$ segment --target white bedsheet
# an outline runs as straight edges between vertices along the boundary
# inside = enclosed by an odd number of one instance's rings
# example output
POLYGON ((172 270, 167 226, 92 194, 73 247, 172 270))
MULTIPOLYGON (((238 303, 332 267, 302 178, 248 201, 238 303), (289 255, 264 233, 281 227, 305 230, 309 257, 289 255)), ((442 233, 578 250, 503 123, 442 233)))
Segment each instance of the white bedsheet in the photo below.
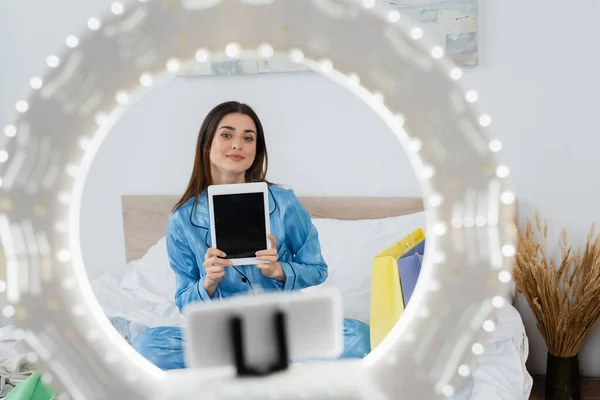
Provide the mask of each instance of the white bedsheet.
MULTIPOLYGON (((149 327, 164 326, 179 326, 182 317, 174 302, 174 299, 163 298, 141 287, 133 288, 122 288, 120 276, 108 274, 99 277, 91 282, 92 288, 100 305, 108 317, 122 317, 135 323, 141 324, 149 327)), ((128 273, 133 275, 134 271, 130 269, 128 273)))
POLYGON ((529 343, 521 317, 517 310, 509 303, 504 307, 498 310, 496 325, 496 329, 484 346, 484 352, 478 359, 478 363, 472 374, 473 380, 473 389, 470 399, 475 400, 528 400, 532 389, 533 380, 526 368, 525 364, 529 353, 529 343))
MULTIPOLYGON (((422 214, 376 220, 358 221, 315 220, 323 250, 323 254, 330 270, 327 286, 341 290, 344 303, 344 317, 355 318, 368 322, 371 271, 369 267, 373 256, 396 241, 398 236, 411 231, 422 224, 422 214)), ((106 274, 92 281, 91 285, 97 300, 108 317, 121 317, 138 326, 131 331, 139 332, 139 327, 182 326, 182 317, 174 302, 175 277, 168 265, 165 242, 163 237, 141 259, 133 261, 115 269, 116 273, 106 274)), ((455 400, 528 400, 532 385, 532 379, 525 366, 529 351, 527 338, 521 316, 508 301, 506 306, 498 310, 495 331, 484 345, 484 353, 479 359, 465 388, 456 394, 455 400)), ((22 348, 11 327, 0 328, 0 363, 8 359, 17 360, 23 359, 22 348)))
MULTIPOLYGON (((491 337, 484 345, 484 351, 472 373, 471 383, 467 389, 456 396, 456 400, 528 400, 533 382, 525 366, 529 351, 527 338, 520 314, 512 305, 508 304, 499 310, 496 323, 496 329, 491 337)), ((120 287, 121 276, 105 275, 93 280, 92 286, 98 301, 108 317, 122 317, 135 323, 151 327, 156 326, 181 326, 181 316, 173 301, 156 295, 141 287, 136 289, 120 287)), ((0 328, 0 361, 23 359, 24 354, 12 327, 0 328)), ((128 273, 134 273, 131 269, 128 273)))
MULTIPOLYGON (((472 378, 468 390, 463 391, 461 396, 457 393, 456 400, 528 400, 532 385, 532 379, 525 366, 529 351, 527 338, 520 314, 511 304, 507 303, 505 307, 498 310, 496 328, 490 339, 484 345, 484 351, 472 373, 472 378)), ((91 283, 98 301, 109 317, 123 317, 133 322, 151 327, 156 326, 181 326, 181 316, 172 300, 163 298, 141 286, 133 288, 130 283, 136 281, 133 276, 126 276, 137 272, 131 267, 122 278, 105 274, 91 283), (119 282, 127 282, 127 288, 122 288, 119 282)))

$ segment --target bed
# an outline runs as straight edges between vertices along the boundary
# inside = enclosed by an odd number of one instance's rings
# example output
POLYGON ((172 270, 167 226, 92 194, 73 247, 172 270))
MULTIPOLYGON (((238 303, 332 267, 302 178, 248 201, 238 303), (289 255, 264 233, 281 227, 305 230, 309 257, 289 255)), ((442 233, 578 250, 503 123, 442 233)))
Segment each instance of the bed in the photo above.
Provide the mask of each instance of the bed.
MULTIPOLYGON (((344 317, 370 323, 372 258, 417 228, 426 226, 422 198, 299 197, 301 202, 310 214, 319 234, 323 255, 329 267, 329 277, 322 287, 333 287, 341 292, 344 304, 344 317)), ((102 275, 90 283, 103 310, 126 340, 130 341, 146 327, 163 326, 181 326, 182 318, 174 302, 175 279, 166 254, 165 234, 169 213, 178 196, 121 196, 126 259, 118 272, 102 275)), ((462 399, 509 400, 528 400, 533 380, 525 368, 528 351, 528 343, 521 317, 511 304, 500 311, 496 321, 497 329, 485 346, 485 351, 464 390, 454 397, 462 399)))

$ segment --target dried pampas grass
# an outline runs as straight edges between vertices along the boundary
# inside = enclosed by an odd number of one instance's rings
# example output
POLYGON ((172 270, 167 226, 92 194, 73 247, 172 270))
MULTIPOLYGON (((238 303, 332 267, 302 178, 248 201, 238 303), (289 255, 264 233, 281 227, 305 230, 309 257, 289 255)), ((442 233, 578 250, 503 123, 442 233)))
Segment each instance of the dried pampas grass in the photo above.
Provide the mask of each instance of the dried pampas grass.
POLYGON ((547 252, 547 224, 544 220, 543 231, 538 214, 535 215, 536 234, 528 218, 524 230, 518 232, 516 261, 513 273, 515 283, 528 302, 537 320, 537 325, 548 347, 548 352, 554 356, 565 358, 575 356, 579 351, 582 343, 600 316, 600 234, 594 238, 594 225, 591 227, 583 254, 579 250, 575 252, 568 243, 565 229, 560 242, 560 258, 557 263, 547 252))

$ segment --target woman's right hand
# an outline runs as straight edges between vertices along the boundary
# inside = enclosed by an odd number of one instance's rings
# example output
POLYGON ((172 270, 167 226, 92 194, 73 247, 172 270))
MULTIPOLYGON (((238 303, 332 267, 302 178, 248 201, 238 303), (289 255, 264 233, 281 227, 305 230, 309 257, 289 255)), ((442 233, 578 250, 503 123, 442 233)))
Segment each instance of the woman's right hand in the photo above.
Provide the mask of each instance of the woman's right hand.
POLYGON ((234 265, 231 261, 225 259, 226 255, 224 252, 214 248, 209 248, 205 256, 205 260, 203 264, 206 274, 204 282, 204 287, 211 298, 216 288, 221 281, 225 274, 225 267, 234 265))

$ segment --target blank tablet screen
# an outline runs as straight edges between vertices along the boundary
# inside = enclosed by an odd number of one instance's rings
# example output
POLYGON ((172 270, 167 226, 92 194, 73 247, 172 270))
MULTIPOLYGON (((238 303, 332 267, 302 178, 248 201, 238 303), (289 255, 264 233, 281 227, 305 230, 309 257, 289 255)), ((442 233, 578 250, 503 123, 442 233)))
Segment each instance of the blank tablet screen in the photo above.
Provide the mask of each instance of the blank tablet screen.
POLYGON ((218 249, 225 252, 228 258, 250 258, 256 256, 256 251, 266 249, 266 237, 264 193, 244 193, 242 194, 232 194, 214 195, 213 200, 215 231, 218 249))

